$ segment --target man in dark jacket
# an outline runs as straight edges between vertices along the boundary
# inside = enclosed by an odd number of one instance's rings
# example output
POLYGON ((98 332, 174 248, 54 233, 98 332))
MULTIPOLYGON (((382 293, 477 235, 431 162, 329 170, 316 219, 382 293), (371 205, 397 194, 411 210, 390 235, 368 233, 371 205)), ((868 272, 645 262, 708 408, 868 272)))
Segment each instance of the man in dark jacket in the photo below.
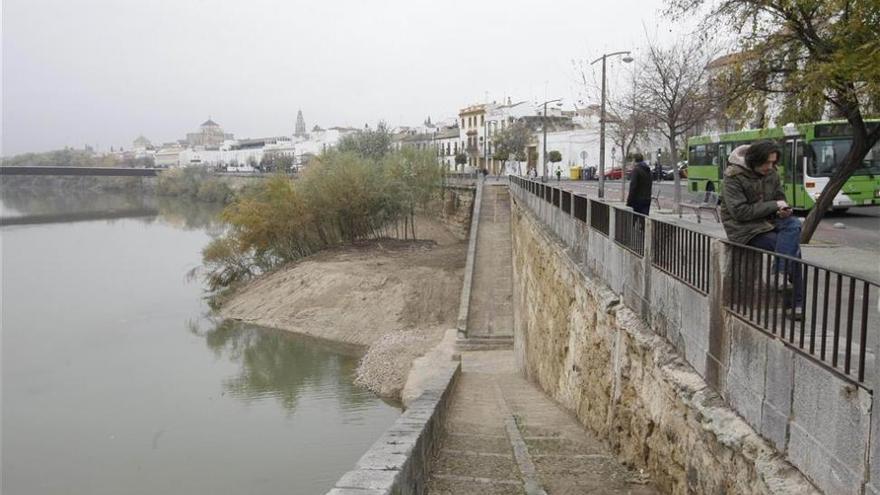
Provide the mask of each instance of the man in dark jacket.
POLYGON ((650 210, 652 186, 652 176, 650 167, 644 161, 644 156, 637 152, 633 157, 635 165, 631 175, 631 180, 626 205, 630 207, 636 212, 648 216, 650 210))
MULTIPOLYGON (((792 208, 788 205, 776 167, 781 155, 778 146, 771 141, 759 141, 750 146, 744 145, 737 148, 731 153, 724 175, 721 214, 722 223, 729 239, 734 242, 748 245, 800 259, 800 222, 792 216, 792 208)), ((793 301, 786 301, 794 319, 802 318, 803 287, 801 269, 788 269, 793 287, 793 301)), ((781 271, 783 263, 777 263, 777 270, 781 271)))

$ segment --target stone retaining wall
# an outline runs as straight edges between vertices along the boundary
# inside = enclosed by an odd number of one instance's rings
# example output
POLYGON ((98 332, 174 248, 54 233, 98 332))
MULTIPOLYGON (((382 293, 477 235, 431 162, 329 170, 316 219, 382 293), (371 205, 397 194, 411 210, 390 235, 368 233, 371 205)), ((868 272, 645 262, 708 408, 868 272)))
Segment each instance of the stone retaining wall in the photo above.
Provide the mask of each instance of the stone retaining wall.
POLYGON ((424 493, 429 470, 429 463, 434 456, 444 429, 446 411, 455 381, 460 373, 460 362, 455 361, 444 366, 426 383, 424 392, 416 399, 410 403, 408 408, 397 420, 371 447, 359 460, 354 469, 343 475, 326 495, 420 495, 424 493))
POLYGON ((434 206, 440 213, 439 217, 441 222, 455 234, 458 238, 463 240, 468 238, 471 226, 472 212, 475 200, 475 186, 462 186, 448 185, 443 187, 441 200, 438 205, 434 206))
MULTIPOLYGON (((648 472, 661 490, 670 493, 817 493, 816 489, 746 422, 742 420, 670 344, 654 332, 610 287, 588 276, 588 271, 603 271, 617 260, 606 257, 604 262, 589 268, 582 257, 583 248, 568 249, 531 212, 520 205, 514 194, 511 224, 513 245, 516 354, 523 372, 596 434, 607 441, 623 462, 648 472)), ((555 230, 569 236, 567 229, 555 230)))

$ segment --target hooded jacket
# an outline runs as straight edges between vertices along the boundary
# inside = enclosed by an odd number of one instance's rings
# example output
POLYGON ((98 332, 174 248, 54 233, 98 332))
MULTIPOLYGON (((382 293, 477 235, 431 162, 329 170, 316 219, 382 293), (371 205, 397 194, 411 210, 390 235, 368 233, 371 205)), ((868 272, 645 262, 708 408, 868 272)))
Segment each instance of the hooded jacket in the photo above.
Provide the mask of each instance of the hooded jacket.
POLYGON ((627 195, 626 205, 631 207, 637 204, 644 203, 650 203, 651 199, 652 181, 651 170, 645 162, 638 162, 632 172, 628 196, 627 195))
POLYGON ((754 236, 773 230, 778 209, 777 200, 784 200, 785 196, 778 173, 774 170, 764 177, 744 165, 730 163, 724 173, 721 213, 721 219, 728 238, 735 243, 747 244, 754 236))

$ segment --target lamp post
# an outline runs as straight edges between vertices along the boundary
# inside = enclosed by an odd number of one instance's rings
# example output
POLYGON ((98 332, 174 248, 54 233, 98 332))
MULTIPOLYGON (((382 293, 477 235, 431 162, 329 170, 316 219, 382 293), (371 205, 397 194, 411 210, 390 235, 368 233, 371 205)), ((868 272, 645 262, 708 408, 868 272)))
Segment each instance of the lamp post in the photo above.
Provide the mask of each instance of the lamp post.
POLYGON ((626 63, 632 62, 633 58, 629 56, 630 51, 620 51, 606 54, 591 62, 591 66, 601 60, 602 62, 601 102, 600 131, 600 145, 599 168, 599 181, 598 198, 604 198, 604 175, 605 153, 605 126, 606 114, 605 110, 606 104, 606 61, 607 57, 618 55, 624 55, 621 60, 626 63))
POLYGON ((558 106, 561 106, 562 98, 545 101, 537 106, 543 106, 543 113, 542 117, 543 123, 542 127, 543 129, 543 141, 542 164, 542 182, 546 182, 547 174, 546 175, 547 163, 547 148, 546 144, 547 136, 547 105, 550 103, 558 102, 558 106))

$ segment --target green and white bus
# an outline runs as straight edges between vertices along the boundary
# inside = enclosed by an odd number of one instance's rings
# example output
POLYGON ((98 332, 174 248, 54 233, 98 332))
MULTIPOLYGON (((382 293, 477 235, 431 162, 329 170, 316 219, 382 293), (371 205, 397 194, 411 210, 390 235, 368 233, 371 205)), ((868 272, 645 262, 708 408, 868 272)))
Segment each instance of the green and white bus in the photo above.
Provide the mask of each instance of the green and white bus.
MULTIPOLYGON (((851 125, 844 121, 830 121, 742 131, 730 133, 696 136, 688 139, 688 184, 690 192, 705 191, 708 183, 712 182, 716 192, 721 194, 724 169, 727 165, 727 157, 737 146, 767 139, 776 141, 783 152, 778 169, 788 201, 795 209, 805 211, 810 210, 850 148, 852 139, 851 125)), ((861 168, 856 171, 833 200, 833 209, 842 211, 851 207, 880 205, 880 143, 877 143, 868 153, 861 168)), ((870 119, 865 121, 870 129, 880 124, 880 119, 870 119)))

